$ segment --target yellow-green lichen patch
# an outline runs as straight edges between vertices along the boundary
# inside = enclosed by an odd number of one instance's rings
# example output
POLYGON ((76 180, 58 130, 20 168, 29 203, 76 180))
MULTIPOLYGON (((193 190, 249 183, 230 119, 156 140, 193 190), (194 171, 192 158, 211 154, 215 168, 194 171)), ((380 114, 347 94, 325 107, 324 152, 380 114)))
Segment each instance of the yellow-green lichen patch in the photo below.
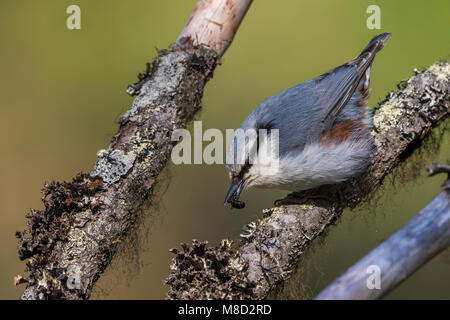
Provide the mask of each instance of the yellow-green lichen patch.
POLYGON ((436 81, 444 81, 449 82, 450 80, 450 64, 446 63, 435 63, 426 70, 435 75, 436 75, 436 81))
POLYGON ((374 131, 380 134, 384 134, 386 132, 391 128, 397 125, 403 113, 402 106, 399 100, 395 99, 392 99, 383 104, 383 107, 378 110, 373 117, 374 131))

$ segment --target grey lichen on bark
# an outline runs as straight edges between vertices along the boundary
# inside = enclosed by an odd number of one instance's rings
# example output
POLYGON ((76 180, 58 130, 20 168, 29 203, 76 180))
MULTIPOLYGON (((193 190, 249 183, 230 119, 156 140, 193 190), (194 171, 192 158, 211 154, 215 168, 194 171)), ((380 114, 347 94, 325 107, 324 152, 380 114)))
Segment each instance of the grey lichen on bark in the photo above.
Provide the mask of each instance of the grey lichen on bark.
POLYGON ((93 285, 114 256, 121 238, 125 237, 137 220, 137 212, 152 192, 157 176, 164 167, 174 144, 171 140, 171 134, 175 129, 184 127, 200 107, 204 86, 212 74, 218 59, 216 52, 204 46, 194 46, 186 43, 181 47, 176 47, 170 50, 160 51, 152 66, 150 73, 140 89, 131 109, 121 117, 119 133, 113 138, 108 149, 99 151, 96 165, 91 174, 80 174, 71 182, 47 184, 43 190, 44 210, 32 210, 28 215, 29 230, 16 233, 19 239, 19 253, 22 260, 27 259, 28 285, 21 299, 89 299, 93 285), (71 269, 80 270, 74 285, 68 284, 72 277, 67 273, 71 269))
POLYGON ((70 182, 53 182, 44 186, 42 199, 45 210, 33 210, 27 215, 29 230, 15 233, 19 240, 19 256, 21 260, 28 259, 27 264, 28 277, 16 276, 16 284, 28 283, 22 299, 86 299, 90 297, 94 284, 111 261, 122 238, 128 236, 132 228, 136 227, 142 206, 153 191, 157 177, 165 165, 175 142, 171 141, 172 131, 184 127, 200 107, 204 87, 227 48, 231 43, 252 0, 199 0, 177 40, 173 49, 160 51, 152 64, 148 63, 145 72, 138 74, 138 81, 128 87, 127 93, 136 97, 130 110, 121 117, 119 130, 106 150, 99 150, 96 166, 90 174, 79 174, 70 182))
POLYGON ((182 252, 178 251, 171 264, 171 272, 166 281, 170 285, 168 299, 206 299, 210 298, 225 299, 261 299, 267 297, 270 291, 289 277, 306 247, 316 237, 348 207, 353 208, 367 196, 399 162, 402 155, 409 149, 414 147, 416 142, 422 140, 433 128, 449 115, 450 97, 449 87, 450 79, 450 63, 438 62, 421 72, 416 71, 416 75, 399 84, 399 90, 391 92, 387 97, 375 110, 373 135, 375 139, 376 149, 372 163, 362 176, 338 185, 320 187, 316 192, 325 195, 327 199, 308 200, 305 204, 296 204, 299 194, 291 194, 285 200, 293 205, 284 205, 264 210, 262 219, 248 225, 240 243, 226 248, 222 246, 195 250, 200 245, 196 240, 191 246, 184 244, 182 252), (224 255, 224 251, 233 256, 233 262, 218 264, 214 262, 224 255), (203 261, 200 266, 197 261, 203 261))

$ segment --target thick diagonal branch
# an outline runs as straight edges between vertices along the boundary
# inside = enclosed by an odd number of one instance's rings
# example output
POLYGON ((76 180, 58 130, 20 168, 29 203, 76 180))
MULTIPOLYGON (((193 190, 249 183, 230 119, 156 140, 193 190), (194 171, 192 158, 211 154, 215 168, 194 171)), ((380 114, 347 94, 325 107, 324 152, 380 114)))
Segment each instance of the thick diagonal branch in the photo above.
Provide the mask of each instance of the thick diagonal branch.
POLYGON ((94 284, 110 262, 117 250, 118 243, 136 223, 139 209, 151 194, 158 176, 166 163, 173 145, 171 138, 173 130, 184 127, 200 107, 204 87, 221 57, 232 40, 252 0, 200 0, 190 17, 174 48, 161 51, 145 73, 139 75, 139 81, 130 87, 127 92, 137 96, 130 110, 120 118, 120 130, 113 138, 108 148, 99 152, 96 166, 90 174, 80 174, 70 183, 52 183, 45 186, 43 192, 44 211, 32 210, 28 215, 29 231, 18 233, 20 259, 27 259, 28 278, 22 281, 29 281, 22 299, 45 299, 49 298, 72 299, 88 299, 94 284), (208 29, 208 36, 203 35, 208 29))

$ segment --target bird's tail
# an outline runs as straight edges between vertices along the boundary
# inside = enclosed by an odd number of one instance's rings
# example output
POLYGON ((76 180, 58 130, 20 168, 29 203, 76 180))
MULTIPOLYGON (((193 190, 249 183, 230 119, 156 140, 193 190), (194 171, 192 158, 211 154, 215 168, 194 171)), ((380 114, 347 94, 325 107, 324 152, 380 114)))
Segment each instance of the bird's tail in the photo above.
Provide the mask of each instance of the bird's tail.
POLYGON ((374 56, 375 54, 381 50, 384 46, 384 45, 391 35, 391 33, 383 33, 374 37, 364 49, 361 53, 360 56, 365 55, 369 53, 374 56))
POLYGON ((363 86, 359 89, 363 92, 363 98, 369 97, 366 91, 368 87, 370 68, 377 52, 381 50, 391 34, 389 33, 383 33, 374 37, 364 49, 359 56, 343 65, 331 70, 318 78, 324 89, 322 89, 321 103, 326 111, 323 122, 325 123, 324 127, 327 128, 333 123, 339 113, 345 106, 354 93, 361 81, 363 86))

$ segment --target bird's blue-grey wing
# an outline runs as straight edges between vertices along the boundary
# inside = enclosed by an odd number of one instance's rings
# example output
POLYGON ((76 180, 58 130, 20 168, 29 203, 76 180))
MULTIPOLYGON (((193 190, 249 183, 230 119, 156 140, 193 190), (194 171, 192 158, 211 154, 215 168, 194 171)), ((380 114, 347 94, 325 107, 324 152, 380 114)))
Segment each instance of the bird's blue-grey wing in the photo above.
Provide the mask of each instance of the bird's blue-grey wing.
POLYGON ((247 118, 241 126, 244 129, 250 128, 271 130, 274 129, 279 129, 279 149, 280 155, 295 149, 300 150, 310 141, 314 139, 319 133, 317 124, 321 121, 321 113, 316 103, 315 90, 315 86, 313 81, 307 81, 270 97, 261 103, 247 118))
POLYGON ((333 125, 338 115, 347 104, 359 86, 364 76, 370 67, 375 57, 376 53, 380 51, 389 37, 390 33, 383 33, 373 38, 358 57, 345 64, 331 70, 315 79, 316 85, 316 94, 318 98, 317 103, 322 107, 323 111, 322 130, 326 131, 333 125))

